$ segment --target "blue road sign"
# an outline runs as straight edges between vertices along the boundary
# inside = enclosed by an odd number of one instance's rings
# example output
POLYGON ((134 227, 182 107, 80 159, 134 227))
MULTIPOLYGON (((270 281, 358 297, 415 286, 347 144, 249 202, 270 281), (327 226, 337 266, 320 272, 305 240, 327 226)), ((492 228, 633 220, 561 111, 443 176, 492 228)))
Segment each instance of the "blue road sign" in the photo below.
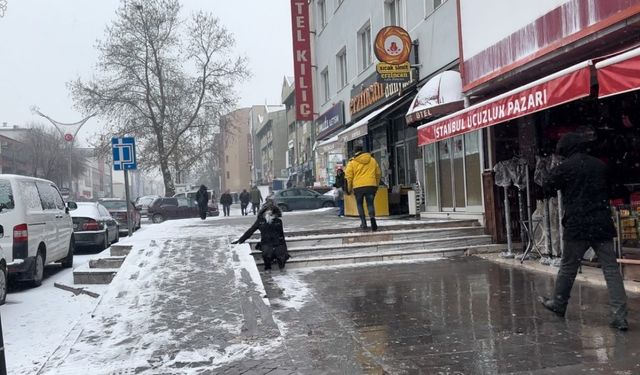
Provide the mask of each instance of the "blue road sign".
POLYGON ((112 137, 112 148, 114 167, 114 171, 127 170, 136 170, 137 168, 135 149, 135 137, 121 137, 123 138, 112 137))

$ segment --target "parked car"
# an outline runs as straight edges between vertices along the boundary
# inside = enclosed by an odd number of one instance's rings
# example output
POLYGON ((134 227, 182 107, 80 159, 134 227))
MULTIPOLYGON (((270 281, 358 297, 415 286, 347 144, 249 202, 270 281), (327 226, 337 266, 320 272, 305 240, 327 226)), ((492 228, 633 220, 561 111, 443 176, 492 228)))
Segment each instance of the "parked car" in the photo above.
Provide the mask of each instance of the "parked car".
POLYGON ((159 198, 159 196, 153 195, 149 195, 151 196, 146 196, 138 197, 135 202, 135 208, 140 211, 141 216, 148 216, 148 208, 151 203, 157 198, 159 198))
POLYGON ((108 248, 113 243, 118 242, 119 238, 119 224, 102 204, 95 202, 78 202, 76 210, 71 211, 75 242, 76 246, 96 246, 101 250, 108 248))
POLYGON ((119 233, 128 233, 128 227, 127 208, 132 219, 132 228, 134 231, 140 228, 141 224, 141 215, 140 213, 131 202, 127 202, 125 199, 113 198, 103 198, 98 201, 108 210, 112 217, 116 219, 119 225, 119 233))
POLYGON ((169 198, 158 198, 149 206, 149 216, 153 223, 160 223, 166 220, 177 219, 192 218, 199 217, 199 210, 195 200, 184 197, 171 197, 169 198))
MULTIPOLYGON (((208 190, 208 216, 219 216, 218 200, 213 190, 208 190)), ((197 192, 197 190, 192 191, 174 194, 174 198, 187 198, 191 199, 195 201, 197 192)))
POLYGON ((28 281, 34 286, 41 286, 45 265, 54 262, 59 262, 66 268, 73 267, 74 243, 72 219, 69 212, 77 207, 75 202, 64 203, 63 199, 56 185, 52 182, 47 180, 24 176, 0 174, 0 224, 4 231, 4 235, 0 237, 0 247, 3 251, 8 273, 13 278, 20 281, 28 281))
POLYGON ((273 196, 274 203, 284 211, 294 210, 315 209, 325 207, 335 207, 335 202, 332 196, 323 195, 313 190, 305 188, 291 188, 276 192, 273 196))

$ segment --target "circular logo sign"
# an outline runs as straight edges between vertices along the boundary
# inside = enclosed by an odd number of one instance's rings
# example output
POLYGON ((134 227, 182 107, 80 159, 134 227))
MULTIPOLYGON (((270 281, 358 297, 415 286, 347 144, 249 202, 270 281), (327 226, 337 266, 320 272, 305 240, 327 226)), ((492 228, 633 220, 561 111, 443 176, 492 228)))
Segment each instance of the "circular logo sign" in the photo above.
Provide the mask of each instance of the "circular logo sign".
POLYGON ((74 141, 73 140, 74 138, 72 134, 68 134, 68 133, 64 135, 64 140, 68 142, 74 141))
POLYGON ((411 38, 408 32, 401 27, 393 26, 388 26, 381 29, 376 36, 374 53, 379 60, 388 64, 399 65, 408 61, 412 46, 411 42, 411 38))

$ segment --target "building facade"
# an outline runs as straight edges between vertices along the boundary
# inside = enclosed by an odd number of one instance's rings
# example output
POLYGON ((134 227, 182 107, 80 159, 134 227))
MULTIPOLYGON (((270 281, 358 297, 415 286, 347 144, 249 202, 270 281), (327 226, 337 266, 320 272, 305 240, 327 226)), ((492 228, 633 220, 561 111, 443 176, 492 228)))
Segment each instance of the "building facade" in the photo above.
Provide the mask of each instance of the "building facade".
POLYGON ((253 156, 252 176, 254 185, 271 185, 274 180, 283 181, 287 181, 289 176, 289 172, 286 166, 286 159, 288 143, 288 135, 287 116, 285 107, 280 105, 253 106, 249 118, 253 136, 252 152, 253 156))
POLYGON ((221 191, 230 190, 233 192, 240 192, 244 189, 249 189, 251 182, 251 164, 250 159, 251 155, 250 122, 250 116, 251 108, 243 108, 234 111, 224 116, 221 120, 220 140, 223 152, 219 155, 220 161, 220 167, 222 171, 221 180, 221 191))
POLYGON ((314 141, 313 136, 313 123, 309 121, 297 121, 295 113, 295 102, 296 98, 295 83, 293 77, 285 77, 283 81, 282 92, 282 102, 286 110, 286 121, 288 129, 288 139, 286 155, 286 167, 289 173, 287 186, 312 186, 315 180, 314 159, 313 145, 314 141))

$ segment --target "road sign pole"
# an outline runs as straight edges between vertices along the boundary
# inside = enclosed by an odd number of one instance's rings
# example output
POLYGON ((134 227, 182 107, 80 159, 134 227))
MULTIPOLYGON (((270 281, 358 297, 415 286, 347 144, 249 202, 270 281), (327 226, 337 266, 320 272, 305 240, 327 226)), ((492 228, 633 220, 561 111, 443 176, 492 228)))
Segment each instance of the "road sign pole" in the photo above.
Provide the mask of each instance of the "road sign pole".
POLYGON ((132 217, 131 213, 129 209, 129 205, 131 201, 130 199, 129 184, 128 170, 124 169, 124 173, 125 195, 127 211, 127 218, 128 236, 130 237, 132 234, 132 217))

